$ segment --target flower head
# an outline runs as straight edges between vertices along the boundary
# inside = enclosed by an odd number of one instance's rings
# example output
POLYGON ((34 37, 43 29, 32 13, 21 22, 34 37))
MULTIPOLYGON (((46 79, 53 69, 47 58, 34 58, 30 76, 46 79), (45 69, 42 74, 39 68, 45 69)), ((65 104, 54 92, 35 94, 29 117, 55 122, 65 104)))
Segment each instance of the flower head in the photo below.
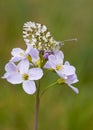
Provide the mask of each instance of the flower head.
POLYGON ((53 69, 57 72, 62 69, 63 61, 64 57, 64 53, 63 55, 62 51, 58 51, 53 54, 51 54, 48 56, 48 60, 44 66, 44 68, 51 69, 53 69))
POLYGON ((12 57, 10 61, 13 62, 18 62, 26 59, 27 60, 30 62, 32 63, 30 64, 37 66, 41 66, 39 65, 40 61, 39 52, 36 48, 32 48, 31 44, 25 44, 27 45, 27 49, 25 50, 24 50, 20 48, 14 48, 11 53, 12 55, 12 57))
MULTIPOLYGON (((69 87, 73 88, 71 89, 74 90, 77 94, 79 92, 77 88, 73 87, 71 84, 78 82, 77 75, 76 77, 75 71, 75 67, 70 65, 69 62, 65 62, 65 64, 63 64, 64 55, 63 54, 61 51, 57 51, 53 56, 53 54, 48 57, 48 60, 45 65, 44 68, 51 69, 52 69, 60 76, 61 80, 60 79, 61 83, 66 83, 69 87)), ((59 80, 58 81, 59 83, 59 80)))
POLYGON ((13 84, 18 84, 22 83, 22 86, 25 92, 29 94, 34 94, 36 90, 36 86, 34 80, 38 80, 42 78, 43 74, 43 73, 42 69, 38 68, 33 68, 29 69, 29 62, 27 60, 23 60, 17 65, 16 65, 13 63, 9 62, 6 66, 5 69, 6 67, 6 72, 4 76, 2 77, 8 80, 7 81, 13 84))

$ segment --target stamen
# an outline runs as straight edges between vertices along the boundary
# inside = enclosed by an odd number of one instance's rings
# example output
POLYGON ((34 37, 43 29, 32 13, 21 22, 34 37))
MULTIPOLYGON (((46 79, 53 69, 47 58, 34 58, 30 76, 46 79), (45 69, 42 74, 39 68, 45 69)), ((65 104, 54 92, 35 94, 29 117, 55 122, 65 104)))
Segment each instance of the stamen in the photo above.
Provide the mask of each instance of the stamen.
POLYGON ((36 66, 40 67, 41 61, 40 63, 40 59, 38 59, 35 64, 36 64, 36 66))
POLYGON ((29 77, 28 74, 26 74, 26 73, 22 75, 23 80, 28 80, 29 77))
POLYGON ((56 71, 57 69, 58 71, 63 69, 63 66, 61 65, 57 65, 56 67, 56 71))
POLYGON ((32 62, 32 58, 29 54, 27 57, 27 59, 31 62, 32 62))

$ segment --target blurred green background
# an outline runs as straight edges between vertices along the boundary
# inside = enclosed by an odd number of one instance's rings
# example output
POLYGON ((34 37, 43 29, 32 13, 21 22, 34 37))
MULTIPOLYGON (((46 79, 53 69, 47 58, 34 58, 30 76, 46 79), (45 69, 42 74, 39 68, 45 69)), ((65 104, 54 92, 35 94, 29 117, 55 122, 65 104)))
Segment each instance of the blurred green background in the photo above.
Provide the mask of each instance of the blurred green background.
MULTIPOLYGON (((22 36, 22 28, 24 23, 28 21, 33 21, 41 23, 46 25, 53 36, 57 40, 63 40, 73 38, 77 38, 79 42, 70 42, 65 44, 62 49, 65 55, 65 60, 69 60, 68 61, 77 68, 77 74, 80 82, 74 85, 79 88, 80 92, 78 96, 68 87, 66 85, 62 86, 57 86, 51 89, 45 93, 41 100, 39 115, 39 130, 93 130, 93 1, 91 0, 31 0, 0 0, 0 78, 4 74, 4 65, 7 63, 11 56, 10 52, 11 52, 12 48, 18 47, 25 48, 25 45, 22 36)), ((33 130, 34 102, 34 96, 28 95, 23 91, 21 85, 11 85, 6 80, 0 79, 0 130, 33 130)), ((42 89, 49 84, 55 81, 56 77, 54 76, 56 75, 46 74, 45 78, 42 81, 42 89)))

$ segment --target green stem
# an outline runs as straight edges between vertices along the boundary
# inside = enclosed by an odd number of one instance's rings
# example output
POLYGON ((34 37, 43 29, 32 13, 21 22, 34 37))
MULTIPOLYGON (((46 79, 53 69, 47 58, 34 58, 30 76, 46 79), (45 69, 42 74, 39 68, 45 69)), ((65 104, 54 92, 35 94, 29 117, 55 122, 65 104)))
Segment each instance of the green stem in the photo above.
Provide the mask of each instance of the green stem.
POLYGON ((54 86, 57 82, 57 81, 53 83, 48 86, 42 91, 40 96, 42 96, 50 87, 54 86))
POLYGON ((34 117, 34 126, 33 130, 38 130, 38 120, 39 108, 40 99, 39 98, 40 86, 40 81, 38 81, 37 89, 36 94, 35 100, 36 98, 35 102, 35 106, 34 117))
POLYGON ((41 92, 41 95, 40 94, 40 81, 38 81, 37 84, 37 89, 35 97, 35 105, 34 118, 34 126, 33 130, 38 130, 38 119, 39 109, 40 99, 40 95, 41 97, 47 89, 53 86, 57 83, 57 81, 51 84, 47 87, 41 92))

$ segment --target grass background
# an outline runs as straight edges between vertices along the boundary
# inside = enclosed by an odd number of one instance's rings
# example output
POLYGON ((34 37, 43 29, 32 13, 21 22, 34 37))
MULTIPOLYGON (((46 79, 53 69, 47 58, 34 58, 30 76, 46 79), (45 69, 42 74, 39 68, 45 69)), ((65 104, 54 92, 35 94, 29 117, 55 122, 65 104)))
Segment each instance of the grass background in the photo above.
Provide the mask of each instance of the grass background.
MULTIPOLYGON (((79 88, 80 94, 78 95, 74 94, 72 90, 65 85, 63 86, 57 86, 51 89, 45 93, 41 100, 39 118, 39 130, 93 130, 93 1, 91 0, 31 0, 0 0, 0 78, 4 73, 4 65, 7 63, 11 56, 10 52, 11 52, 12 48, 18 47, 25 48, 25 45, 22 36, 22 28, 24 23, 28 21, 33 21, 41 23, 46 25, 56 40, 63 40, 73 38, 78 38, 78 43, 71 42, 64 45, 62 49, 65 55, 65 59, 67 60, 77 68, 78 77, 80 81, 75 86, 79 88)), ((28 95, 22 90, 21 85, 12 85, 8 83, 4 80, 0 79, 0 130, 33 130, 34 102, 34 96, 28 95)), ((44 79, 43 78, 42 88, 55 81, 56 76, 48 73, 44 79)))

